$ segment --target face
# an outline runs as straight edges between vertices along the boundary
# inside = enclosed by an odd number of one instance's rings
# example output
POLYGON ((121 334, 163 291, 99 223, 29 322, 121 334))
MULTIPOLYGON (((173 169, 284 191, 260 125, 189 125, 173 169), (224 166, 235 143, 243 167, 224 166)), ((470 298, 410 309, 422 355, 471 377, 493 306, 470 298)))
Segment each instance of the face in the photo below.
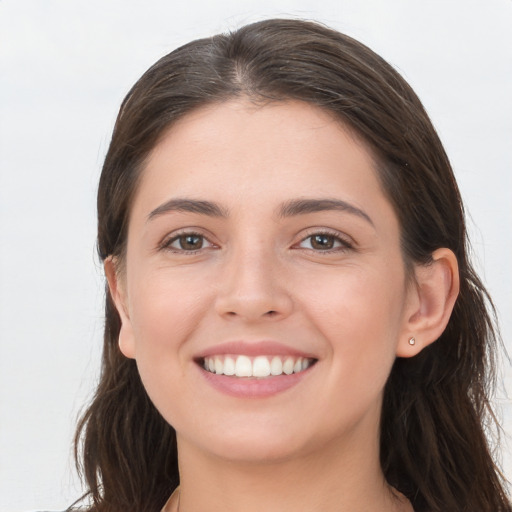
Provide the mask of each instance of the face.
POLYGON ((218 457, 251 460, 291 458, 324 449, 333 450, 343 444, 376 443, 383 389, 400 344, 407 336, 408 289, 400 247, 398 221, 379 184, 371 154, 359 140, 324 111, 300 102, 275 103, 260 108, 240 100, 197 110, 173 126, 150 155, 131 210, 125 266, 122 274, 109 280, 123 321, 119 345, 126 356, 135 358, 144 384, 156 407, 177 432, 179 442, 218 457))

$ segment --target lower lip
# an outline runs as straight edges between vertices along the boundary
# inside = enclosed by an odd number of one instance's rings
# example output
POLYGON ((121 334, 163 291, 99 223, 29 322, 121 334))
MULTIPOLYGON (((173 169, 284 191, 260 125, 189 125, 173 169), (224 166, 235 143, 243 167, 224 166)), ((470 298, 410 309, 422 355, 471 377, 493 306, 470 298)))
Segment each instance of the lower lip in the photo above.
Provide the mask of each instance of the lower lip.
POLYGON ((274 396, 287 390, 298 384, 312 369, 314 364, 307 369, 298 373, 262 378, 241 378, 215 374, 198 367, 202 375, 210 385, 222 393, 239 398, 262 398, 274 396))

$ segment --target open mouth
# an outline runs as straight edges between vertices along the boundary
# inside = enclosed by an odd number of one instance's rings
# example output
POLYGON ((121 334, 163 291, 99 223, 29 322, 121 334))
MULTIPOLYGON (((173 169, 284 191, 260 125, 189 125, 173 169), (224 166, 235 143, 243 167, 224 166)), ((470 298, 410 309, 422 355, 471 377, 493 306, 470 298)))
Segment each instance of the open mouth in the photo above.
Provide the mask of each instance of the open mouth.
POLYGON ((197 361, 200 366, 210 373, 241 378, 264 378, 301 373, 316 363, 317 359, 289 355, 285 356, 274 355, 270 356, 262 355, 254 357, 243 355, 218 355, 201 358, 197 361))

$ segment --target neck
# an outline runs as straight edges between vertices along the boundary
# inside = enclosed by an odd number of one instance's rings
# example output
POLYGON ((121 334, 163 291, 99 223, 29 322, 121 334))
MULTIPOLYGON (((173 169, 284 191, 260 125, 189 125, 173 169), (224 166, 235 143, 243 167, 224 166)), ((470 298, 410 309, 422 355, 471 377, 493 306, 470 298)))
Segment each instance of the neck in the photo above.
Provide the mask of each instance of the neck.
POLYGON ((291 459, 260 462, 232 461, 207 454, 179 438, 180 468, 180 503, 179 512, 238 512, 242 510, 246 512, 281 512, 288 509, 297 512, 361 512, 375 511, 384 512, 413 511, 408 501, 387 484, 380 468, 378 453, 378 443, 368 443, 362 451, 360 443, 343 443, 291 459))

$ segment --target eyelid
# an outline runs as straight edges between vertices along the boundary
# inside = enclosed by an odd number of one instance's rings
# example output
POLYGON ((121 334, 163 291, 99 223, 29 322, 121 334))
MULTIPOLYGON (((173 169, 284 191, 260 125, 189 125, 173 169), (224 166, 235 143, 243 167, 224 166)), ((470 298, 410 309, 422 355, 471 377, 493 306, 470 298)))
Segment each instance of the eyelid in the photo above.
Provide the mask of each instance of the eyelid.
MULTIPOLYGON (((327 254, 335 252, 341 252, 349 250, 355 250, 356 243, 353 238, 346 234, 331 228, 319 227, 308 228, 297 243, 293 244, 292 248, 296 248, 323 254, 327 254), (337 239, 341 245, 330 249, 322 250, 316 250, 312 248, 306 248, 300 246, 304 241, 316 235, 324 235, 331 236, 337 239)), ((212 242, 211 237, 207 236, 201 228, 193 227, 179 229, 168 234, 158 243, 157 249, 167 251, 178 254, 184 254, 189 255, 197 253, 201 251, 219 247, 217 243, 212 242), (170 246, 180 237, 188 235, 200 237, 208 244, 196 250, 189 250, 174 248, 170 246)))
POLYGON ((346 234, 331 228, 317 227, 307 229, 305 235, 302 236, 298 243, 294 244, 296 246, 300 249, 308 250, 320 254, 327 254, 335 252, 341 252, 349 250, 355 250, 356 246, 356 243, 353 238, 346 234), (324 250, 316 250, 312 248, 299 247, 307 239, 316 235, 323 235, 335 237, 340 242, 341 246, 336 247, 324 250))
POLYGON ((183 228, 168 234, 158 243, 157 249, 174 253, 179 254, 192 255, 204 250, 208 250, 212 248, 218 247, 218 245, 211 241, 209 237, 199 228, 193 227, 188 228, 183 228), (208 245, 195 250, 188 250, 171 247, 172 244, 182 236, 197 236, 202 238, 208 245))

